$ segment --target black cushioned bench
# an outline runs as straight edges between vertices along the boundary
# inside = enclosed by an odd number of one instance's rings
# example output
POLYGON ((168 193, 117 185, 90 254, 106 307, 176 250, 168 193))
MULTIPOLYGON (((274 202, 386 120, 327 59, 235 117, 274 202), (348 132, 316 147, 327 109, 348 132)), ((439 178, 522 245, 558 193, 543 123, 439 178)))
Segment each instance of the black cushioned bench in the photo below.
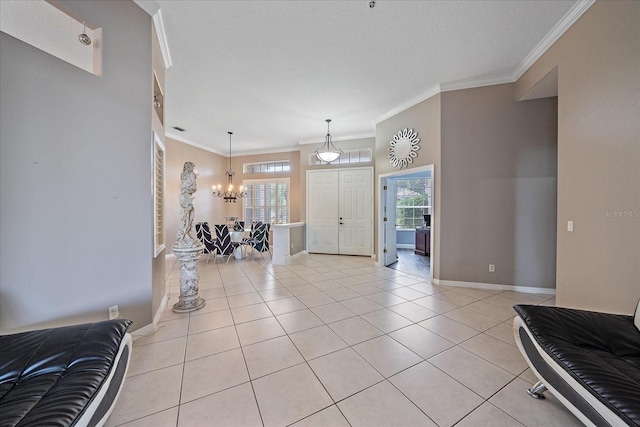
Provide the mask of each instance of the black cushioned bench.
POLYGON ((634 317, 572 309, 540 306, 516 305, 515 309, 518 315, 514 320, 514 333, 518 347, 540 382, 529 391, 534 397, 543 398, 542 392, 547 389, 586 425, 605 426, 640 426, 640 332, 634 324, 634 317))
POLYGON ((101 426, 107 420, 122 387, 130 359, 132 340, 127 330, 132 321, 126 320, 112 320, 101 322, 27 332, 0 336, 0 426, 101 426))

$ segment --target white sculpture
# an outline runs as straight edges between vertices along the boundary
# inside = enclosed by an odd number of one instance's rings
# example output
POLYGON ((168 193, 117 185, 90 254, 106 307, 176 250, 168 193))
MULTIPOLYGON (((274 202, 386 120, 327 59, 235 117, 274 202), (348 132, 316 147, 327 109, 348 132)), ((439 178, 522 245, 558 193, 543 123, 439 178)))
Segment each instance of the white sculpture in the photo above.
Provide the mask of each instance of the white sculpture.
POLYGON ((178 302, 173 305, 173 312, 189 312, 205 307, 206 301, 200 297, 198 287, 199 277, 197 269, 199 256, 203 253, 204 246, 200 240, 194 235, 192 229, 195 212, 193 205, 194 194, 197 190, 196 178, 197 174, 194 163, 185 162, 181 175, 181 192, 180 196, 181 214, 181 220, 180 225, 173 248, 173 252, 181 264, 180 271, 180 293, 178 302))

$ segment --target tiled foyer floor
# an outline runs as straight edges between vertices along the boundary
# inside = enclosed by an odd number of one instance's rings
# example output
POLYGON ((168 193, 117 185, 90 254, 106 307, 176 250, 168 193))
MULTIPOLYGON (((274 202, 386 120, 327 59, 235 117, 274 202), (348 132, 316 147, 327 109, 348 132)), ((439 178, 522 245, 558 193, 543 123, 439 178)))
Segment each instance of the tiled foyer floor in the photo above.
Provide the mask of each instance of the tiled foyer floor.
MULTIPOLYGON (((204 309, 188 314, 174 314, 169 306, 157 333, 136 340, 127 379, 108 426, 327 426, 576 426, 581 424, 550 395, 543 402, 530 398, 524 390, 535 380, 514 343, 511 327, 514 303, 554 304, 548 296, 432 286, 429 280, 386 268, 376 267, 370 258, 297 254, 290 266, 277 266, 261 259, 237 261, 232 259, 229 264, 200 261, 200 294, 208 301, 204 309)), ((179 268, 167 261, 170 306, 177 301, 179 268)))

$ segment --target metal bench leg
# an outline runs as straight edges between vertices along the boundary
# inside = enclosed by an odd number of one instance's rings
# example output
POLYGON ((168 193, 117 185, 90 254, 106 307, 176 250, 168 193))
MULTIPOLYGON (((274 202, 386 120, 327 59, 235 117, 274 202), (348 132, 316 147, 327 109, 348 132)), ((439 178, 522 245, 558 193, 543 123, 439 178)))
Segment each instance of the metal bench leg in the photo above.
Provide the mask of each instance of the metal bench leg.
POLYGON ((545 397, 543 393, 547 390, 546 386, 540 381, 538 381, 535 385, 528 389, 527 388, 527 393, 532 397, 536 399, 545 399, 545 397))

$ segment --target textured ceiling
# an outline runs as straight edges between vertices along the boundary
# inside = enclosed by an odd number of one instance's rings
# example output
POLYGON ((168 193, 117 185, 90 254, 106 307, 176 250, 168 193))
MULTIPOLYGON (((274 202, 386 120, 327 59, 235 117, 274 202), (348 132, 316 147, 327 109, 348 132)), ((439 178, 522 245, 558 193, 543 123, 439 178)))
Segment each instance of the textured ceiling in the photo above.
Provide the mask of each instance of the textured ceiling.
POLYGON ((372 9, 366 1, 154 1, 161 9, 173 65, 165 72, 165 123, 167 134, 228 156, 228 131, 233 131, 233 154, 294 150, 302 143, 322 140, 326 130, 325 118, 332 118, 331 132, 334 139, 373 135, 376 121, 395 109, 441 85, 470 80, 509 81, 525 59, 575 5, 577 1, 421 1, 379 0, 372 9), (172 126, 184 127, 186 132, 176 132, 172 126))

